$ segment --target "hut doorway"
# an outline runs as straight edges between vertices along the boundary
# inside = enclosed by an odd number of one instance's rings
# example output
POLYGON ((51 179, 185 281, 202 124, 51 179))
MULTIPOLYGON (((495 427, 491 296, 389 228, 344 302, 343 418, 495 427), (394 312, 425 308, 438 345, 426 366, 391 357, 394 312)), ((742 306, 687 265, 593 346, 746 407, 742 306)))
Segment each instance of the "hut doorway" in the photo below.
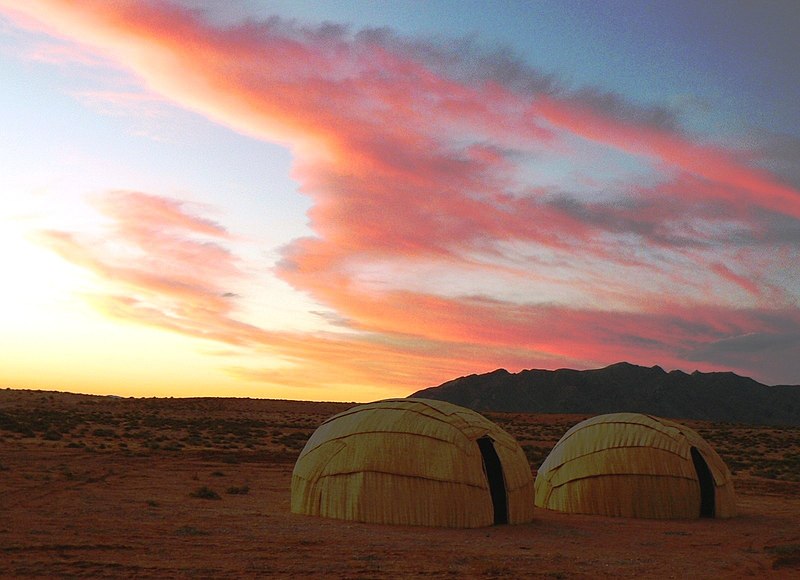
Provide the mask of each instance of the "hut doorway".
POLYGON ((477 442, 482 456, 484 468, 488 481, 494 512, 494 525, 507 524, 508 520, 507 497, 503 472, 501 463, 498 455, 494 447, 492 438, 486 437, 481 437, 477 442))
POLYGON ((691 455, 700 486, 701 496, 700 517, 707 517, 711 518, 715 517, 715 486, 713 477, 707 464, 702 455, 696 447, 691 447, 691 455))

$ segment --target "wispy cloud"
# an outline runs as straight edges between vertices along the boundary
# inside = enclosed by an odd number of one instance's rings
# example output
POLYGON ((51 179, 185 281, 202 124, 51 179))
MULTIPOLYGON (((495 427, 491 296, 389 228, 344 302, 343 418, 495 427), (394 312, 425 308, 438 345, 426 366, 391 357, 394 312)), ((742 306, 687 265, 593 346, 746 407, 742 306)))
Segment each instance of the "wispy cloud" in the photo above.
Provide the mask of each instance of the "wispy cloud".
MULTIPOLYGON (((95 248, 73 235, 51 232, 43 238, 55 250, 113 283, 167 299, 171 308, 133 298, 134 292, 110 293, 100 301, 109 312, 228 342, 277 348, 306 363, 335 360, 319 353, 347 354, 352 362, 338 362, 372 383, 391 377, 411 389, 459 372, 509 366, 601 364, 625 358, 668 365, 718 364, 718 357, 701 358, 704 347, 742 335, 787 336, 771 316, 798 321, 798 288, 779 274, 786 261, 800 258, 796 242, 800 219, 800 194, 786 173, 774 173, 765 148, 750 152, 702 141, 681 128, 680 112, 667 106, 641 107, 622 96, 587 88, 572 90, 502 51, 486 53, 467 42, 456 51, 430 42, 404 39, 387 30, 352 31, 339 25, 304 26, 277 18, 222 29, 204 20, 201 13, 157 2, 70 2, 39 0, 15 8, 46 23, 56 33, 86 43, 139 74, 150 90, 237 130, 290 147, 295 156, 293 176, 314 203, 309 215, 315 236, 287 243, 275 274, 339 314, 352 333, 308 340, 301 349, 294 338, 272 334, 235 320, 225 278, 238 275, 234 257, 219 244, 192 241, 187 234, 227 239, 224 229, 162 199, 121 193, 103 199, 98 207, 114 220, 123 248, 95 248), (619 163, 646 180, 604 175, 605 164, 619 163), (559 186, 559 170, 570 176, 569 186, 559 186), (147 226, 148 221, 166 226, 167 234, 147 226)), ((738 369, 765 377, 768 371, 750 360, 738 369)))
POLYGON ((91 271, 110 284, 113 289, 122 289, 155 309, 185 312, 229 310, 231 301, 227 294, 228 284, 240 276, 235 257, 216 240, 228 238, 227 232, 218 224, 189 213, 181 202, 136 192, 115 191, 94 200, 95 207, 112 222, 102 236, 52 230, 42 231, 37 234, 38 242, 53 250, 67 260, 91 271))
POLYGON ((84 90, 75 92, 74 95, 77 99, 93 108, 106 115, 122 115, 135 113, 137 117, 154 118, 164 115, 163 108, 164 100, 154 95, 141 92, 110 90, 84 90))

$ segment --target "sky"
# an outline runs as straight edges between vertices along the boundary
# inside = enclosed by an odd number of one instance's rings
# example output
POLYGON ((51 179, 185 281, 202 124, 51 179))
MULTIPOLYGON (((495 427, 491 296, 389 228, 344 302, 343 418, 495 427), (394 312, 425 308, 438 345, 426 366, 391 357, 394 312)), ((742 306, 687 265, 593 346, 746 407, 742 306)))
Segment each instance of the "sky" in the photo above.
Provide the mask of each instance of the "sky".
POLYGON ((365 401, 409 394, 463 375, 506 369, 597 368, 621 361, 687 371, 732 371, 769 384, 800 384, 800 65, 800 10, 792 1, 539 1, 206 1, 0 0, 0 386, 130 396, 227 396, 365 401))

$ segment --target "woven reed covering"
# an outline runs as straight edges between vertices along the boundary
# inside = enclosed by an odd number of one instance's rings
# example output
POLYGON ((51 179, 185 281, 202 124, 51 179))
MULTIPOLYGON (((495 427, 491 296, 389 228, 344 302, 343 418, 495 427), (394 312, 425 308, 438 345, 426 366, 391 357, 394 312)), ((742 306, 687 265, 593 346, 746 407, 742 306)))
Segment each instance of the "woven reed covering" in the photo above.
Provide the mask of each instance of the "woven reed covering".
POLYGON ((564 512, 647 518, 696 518, 701 516, 701 478, 692 456, 692 447, 702 457, 709 471, 706 506, 713 505, 713 516, 723 518, 735 516, 735 496, 730 472, 720 457, 702 437, 690 428, 665 419, 634 413, 614 413, 591 418, 572 427, 559 441, 539 469, 535 484, 535 501, 537 506, 564 512))
POLYGON ((494 521, 494 506, 483 458, 477 440, 489 436, 500 461, 505 487, 508 523, 530 522, 533 518, 533 479, 527 458, 517 442, 497 425, 475 412, 446 402, 421 399, 392 399, 358 406, 328 419, 314 432, 298 458, 292 475, 291 508, 296 513, 367 522, 452 527, 475 527, 491 525, 494 521))

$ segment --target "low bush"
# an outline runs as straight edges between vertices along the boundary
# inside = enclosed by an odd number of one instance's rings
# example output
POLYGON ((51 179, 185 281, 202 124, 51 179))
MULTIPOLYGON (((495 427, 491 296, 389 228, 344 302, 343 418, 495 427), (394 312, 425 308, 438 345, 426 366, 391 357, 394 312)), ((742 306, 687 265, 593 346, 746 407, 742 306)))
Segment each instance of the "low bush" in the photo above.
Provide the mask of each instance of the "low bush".
POLYGON ((189 495, 196 498, 211 500, 220 500, 221 496, 217 492, 210 488, 206 486, 202 486, 189 495))

